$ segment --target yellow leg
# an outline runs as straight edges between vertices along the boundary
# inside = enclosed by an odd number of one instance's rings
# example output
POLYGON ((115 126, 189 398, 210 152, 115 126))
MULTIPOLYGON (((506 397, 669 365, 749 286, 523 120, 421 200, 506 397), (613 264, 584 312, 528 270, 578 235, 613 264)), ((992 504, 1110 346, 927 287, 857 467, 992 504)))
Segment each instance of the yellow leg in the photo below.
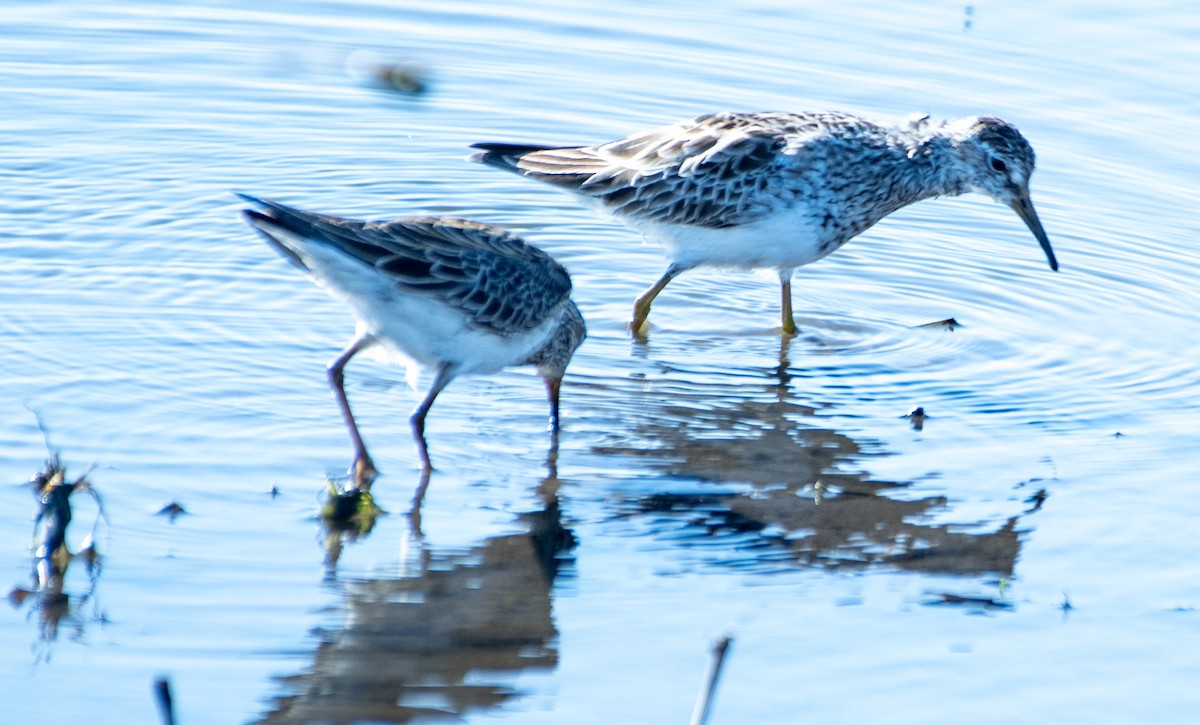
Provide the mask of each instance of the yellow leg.
POLYGON ((636 299, 633 309, 633 315, 628 327, 634 335, 641 335, 649 314, 652 302, 672 280, 686 269, 672 264, 657 282, 644 293, 636 299))
POLYGON ((797 327, 794 321, 793 314, 791 287, 791 282, 790 277, 786 279, 781 279, 781 326, 783 335, 794 336, 797 334, 797 327))

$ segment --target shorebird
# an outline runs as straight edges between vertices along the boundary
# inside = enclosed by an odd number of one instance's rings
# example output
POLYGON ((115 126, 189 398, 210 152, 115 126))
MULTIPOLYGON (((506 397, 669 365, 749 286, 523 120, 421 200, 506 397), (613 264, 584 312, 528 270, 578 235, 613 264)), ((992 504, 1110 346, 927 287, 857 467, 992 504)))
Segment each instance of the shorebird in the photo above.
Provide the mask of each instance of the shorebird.
POLYGON ((351 471, 356 482, 368 482, 378 475, 353 417, 343 385, 343 370, 353 356, 368 349, 409 366, 409 381, 415 381, 423 370, 433 370, 433 382, 409 419, 423 469, 432 469, 424 434, 425 419, 437 395, 458 375, 488 373, 519 365, 534 365, 544 380, 549 398, 551 431, 559 429, 559 391, 566 366, 586 335, 584 320, 570 296, 571 282, 567 271, 550 256, 502 229, 471 221, 445 217, 419 217, 369 222, 301 211, 264 199, 238 194, 265 211, 246 210, 241 215, 277 251, 304 270, 317 285, 349 305, 358 325, 352 341, 328 364, 328 378, 349 431, 355 455, 351 471))
POLYGON ((520 174, 572 193, 665 246, 670 263, 665 273, 635 301, 629 329, 641 335, 654 299, 679 274, 698 267, 777 270, 781 284, 782 332, 795 335, 790 283, 795 269, 823 258, 889 214, 912 203, 932 197, 977 192, 1013 208, 1040 244, 1053 270, 1059 265, 1029 196, 1029 181, 1036 162, 1032 147, 1013 125, 992 116, 975 116, 943 122, 922 118, 891 127, 839 112, 775 113, 719 113, 704 115, 600 145, 563 147, 481 142, 471 160, 520 174))

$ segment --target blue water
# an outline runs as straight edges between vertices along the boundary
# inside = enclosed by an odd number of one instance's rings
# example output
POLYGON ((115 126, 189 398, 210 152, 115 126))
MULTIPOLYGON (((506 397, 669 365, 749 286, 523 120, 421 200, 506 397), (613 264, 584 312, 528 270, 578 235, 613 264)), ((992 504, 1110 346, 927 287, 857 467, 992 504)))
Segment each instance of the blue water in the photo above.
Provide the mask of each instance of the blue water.
MULTIPOLYGON (((710 722, 1181 722, 1195 713, 1200 590, 1194 538, 1200 336, 1195 135, 1200 16, 1183 5, 956 3, 618 3, 291 3, 251 10, 238 3, 54 2, 5 7, 0 28, 0 479, 0 561, 16 594, 0 619, 0 708, 12 722, 154 722, 153 678, 170 677, 181 722, 437 721, 682 722, 691 713, 714 637, 734 635, 710 722), (994 113, 1019 126, 1039 153, 1032 193, 1063 268, 1053 274, 1027 230, 1007 208, 973 197, 931 201, 903 210, 795 278, 799 337, 780 348, 776 283, 750 274, 697 271, 676 280, 656 302, 648 343, 633 343, 623 329, 632 299, 666 268, 660 251, 560 194, 463 160, 476 140, 595 143, 711 110, 798 110, 827 107, 885 119, 994 113), (352 332, 349 314, 261 244, 239 219, 234 189, 348 217, 448 213, 508 225, 569 267, 590 332, 564 383, 561 448, 550 456, 542 388, 530 370, 458 381, 436 402, 428 430, 435 471, 417 521, 404 515, 419 478, 405 420, 416 399, 400 370, 360 361, 348 368, 349 393, 382 476, 373 493, 388 514, 332 558, 316 519, 327 475, 343 472, 351 453, 322 371, 352 332), (34 499, 21 483, 41 467, 47 448, 31 409, 39 412, 71 478, 89 472, 109 520, 98 527, 99 569, 71 562, 65 611, 31 583, 34 499), (372 70, 391 63, 415 67, 429 87, 417 96, 379 85, 372 70), (917 405, 931 416, 919 432, 902 415, 917 405), (189 511, 174 521, 155 513, 172 501, 189 511), (919 325, 952 317, 963 325, 953 332, 919 325)), ((99 514, 78 492, 72 549, 99 514)))

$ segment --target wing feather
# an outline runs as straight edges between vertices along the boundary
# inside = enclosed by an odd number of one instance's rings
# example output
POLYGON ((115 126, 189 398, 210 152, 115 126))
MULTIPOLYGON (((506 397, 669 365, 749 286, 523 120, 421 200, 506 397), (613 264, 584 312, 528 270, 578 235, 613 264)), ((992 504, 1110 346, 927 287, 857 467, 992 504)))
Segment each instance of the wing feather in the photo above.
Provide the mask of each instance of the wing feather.
POLYGON ((270 232, 279 226, 291 234, 333 248, 389 279, 395 287, 407 293, 427 295, 465 313, 473 324, 507 335, 532 330, 558 314, 570 296, 571 284, 568 272, 550 256, 503 229, 463 219, 447 217, 413 217, 384 222, 367 222, 301 211, 270 201, 242 195, 248 200, 265 208, 267 213, 248 212, 247 219, 290 259, 303 265, 302 257, 270 232))
POLYGON ((796 133, 805 131, 804 117, 793 114, 758 114, 716 113, 634 135, 621 140, 590 147, 546 148, 480 144, 485 152, 472 158, 590 197, 616 215, 653 222, 721 228, 742 224, 761 210, 763 190, 780 181, 781 173, 797 166, 802 145, 794 143, 796 133))

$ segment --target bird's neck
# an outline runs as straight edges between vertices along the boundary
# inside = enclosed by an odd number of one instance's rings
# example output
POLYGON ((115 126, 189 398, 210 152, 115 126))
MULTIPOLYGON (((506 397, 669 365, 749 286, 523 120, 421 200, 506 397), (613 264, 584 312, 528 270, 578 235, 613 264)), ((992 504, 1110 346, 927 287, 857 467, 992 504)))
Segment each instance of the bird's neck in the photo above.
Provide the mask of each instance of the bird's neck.
POLYGON ((891 166, 891 176, 888 180, 898 192, 898 208, 921 200, 944 195, 960 195, 970 190, 968 173, 956 149, 962 138, 961 126, 966 119, 937 124, 921 119, 895 129, 889 135, 889 143, 899 158, 897 163, 891 166))
POLYGON ((969 190, 963 165, 955 150, 959 137, 955 123, 937 124, 921 119, 902 126, 881 130, 872 143, 871 173, 865 176, 858 170, 842 179, 833 179, 844 192, 831 196, 830 203, 837 208, 825 209, 830 233, 841 243, 863 231, 893 212, 919 201, 939 196, 961 194, 969 190))

